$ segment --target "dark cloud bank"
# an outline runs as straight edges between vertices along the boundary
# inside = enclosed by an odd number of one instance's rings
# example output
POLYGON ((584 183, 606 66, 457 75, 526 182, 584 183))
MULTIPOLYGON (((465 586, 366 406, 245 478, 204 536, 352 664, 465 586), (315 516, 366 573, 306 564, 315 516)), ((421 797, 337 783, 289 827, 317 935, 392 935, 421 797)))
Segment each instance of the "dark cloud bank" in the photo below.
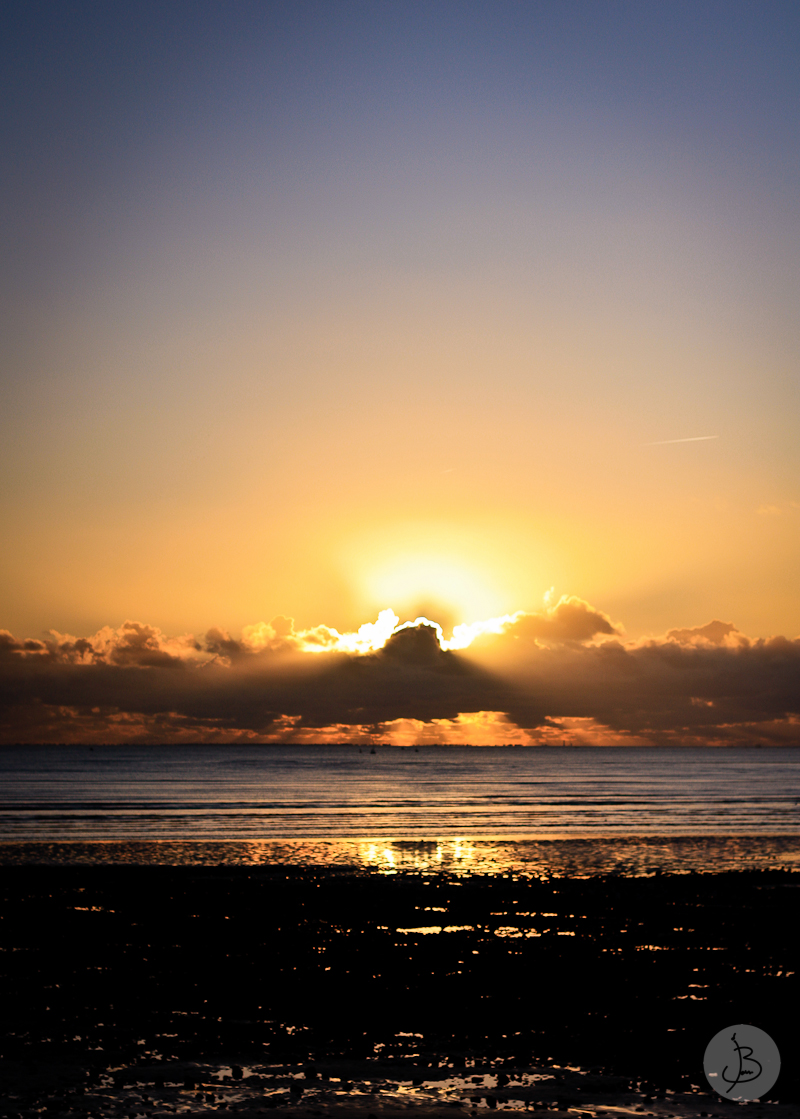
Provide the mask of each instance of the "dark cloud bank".
POLYGON ((338 653, 326 627, 297 634, 288 618, 258 628, 259 641, 236 641, 221 630, 210 630, 204 640, 166 637, 153 627, 131 621, 82 640, 55 634, 49 640, 19 640, 0 630, 0 741, 304 741, 382 737, 396 720, 416 720, 446 741, 448 722, 478 712, 497 712, 507 733, 498 740, 552 741, 568 727, 572 740, 661 744, 800 743, 800 641, 781 637, 753 640, 718 620, 694 629, 676 629, 657 639, 626 643, 606 616, 577 598, 566 599, 540 614, 517 614, 501 633, 481 635, 463 652, 442 650, 435 627, 423 623, 398 630, 378 652, 338 653))

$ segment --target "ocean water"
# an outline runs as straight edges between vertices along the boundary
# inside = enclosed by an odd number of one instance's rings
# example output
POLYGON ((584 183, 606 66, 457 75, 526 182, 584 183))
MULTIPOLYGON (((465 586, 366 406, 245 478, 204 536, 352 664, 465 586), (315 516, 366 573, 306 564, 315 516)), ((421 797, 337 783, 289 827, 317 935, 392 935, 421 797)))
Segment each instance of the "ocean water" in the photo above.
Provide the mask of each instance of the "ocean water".
POLYGON ((0 840, 180 839, 234 840, 384 836, 411 839, 456 837, 543 838, 600 835, 800 834, 800 749, 505 748, 437 747, 368 749, 349 746, 27 747, 0 748, 0 840))
POLYGON ((345 862, 382 868, 505 865, 540 857, 545 842, 558 841, 566 862, 592 850, 596 865, 620 850, 644 868, 687 859, 701 866, 712 851, 727 851, 734 864, 795 865, 800 847, 800 749, 476 748, 467 747, 369 748, 350 746, 228 746, 0 747, 0 844, 13 862, 11 848, 69 845, 74 854, 100 843, 124 860, 152 861, 153 844, 172 861, 234 861, 345 862), (205 858, 187 856, 189 850, 206 852, 205 858))

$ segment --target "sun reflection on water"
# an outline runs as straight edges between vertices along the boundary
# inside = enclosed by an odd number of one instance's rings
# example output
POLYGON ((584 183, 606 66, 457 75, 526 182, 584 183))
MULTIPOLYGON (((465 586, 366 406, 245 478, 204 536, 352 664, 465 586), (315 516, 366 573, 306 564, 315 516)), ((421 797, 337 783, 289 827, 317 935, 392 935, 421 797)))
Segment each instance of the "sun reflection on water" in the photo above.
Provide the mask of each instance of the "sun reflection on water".
POLYGON ((445 841, 408 843, 362 843, 358 845, 358 861, 361 866, 387 873, 395 873, 399 870, 422 873, 439 870, 460 871, 468 872, 475 869, 476 848, 471 841, 459 839, 445 841))

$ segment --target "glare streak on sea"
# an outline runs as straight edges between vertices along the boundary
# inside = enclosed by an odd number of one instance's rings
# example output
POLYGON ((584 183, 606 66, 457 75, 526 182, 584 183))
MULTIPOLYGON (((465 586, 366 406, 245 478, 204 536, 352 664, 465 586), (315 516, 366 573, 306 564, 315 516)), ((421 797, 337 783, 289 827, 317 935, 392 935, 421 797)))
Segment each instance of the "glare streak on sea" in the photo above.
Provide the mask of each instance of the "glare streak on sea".
POLYGON ((539 747, 423 747, 415 748, 338 746, 225 746, 7 747, 0 749, 0 842, 150 840, 232 841, 383 837, 420 840, 468 837, 535 839, 605 836, 800 835, 800 748, 746 749, 539 747))

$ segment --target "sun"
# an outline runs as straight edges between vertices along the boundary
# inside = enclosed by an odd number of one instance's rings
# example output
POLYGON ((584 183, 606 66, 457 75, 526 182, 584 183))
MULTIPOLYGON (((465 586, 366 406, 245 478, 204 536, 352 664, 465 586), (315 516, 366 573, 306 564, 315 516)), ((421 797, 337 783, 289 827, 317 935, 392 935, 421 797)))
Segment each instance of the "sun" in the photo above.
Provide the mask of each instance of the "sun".
POLYGON ((407 554, 393 557, 365 573, 363 579, 365 593, 377 604, 389 605, 401 615, 411 618, 424 614, 446 626, 489 616, 497 610, 498 597, 486 575, 463 561, 446 555, 407 554))

